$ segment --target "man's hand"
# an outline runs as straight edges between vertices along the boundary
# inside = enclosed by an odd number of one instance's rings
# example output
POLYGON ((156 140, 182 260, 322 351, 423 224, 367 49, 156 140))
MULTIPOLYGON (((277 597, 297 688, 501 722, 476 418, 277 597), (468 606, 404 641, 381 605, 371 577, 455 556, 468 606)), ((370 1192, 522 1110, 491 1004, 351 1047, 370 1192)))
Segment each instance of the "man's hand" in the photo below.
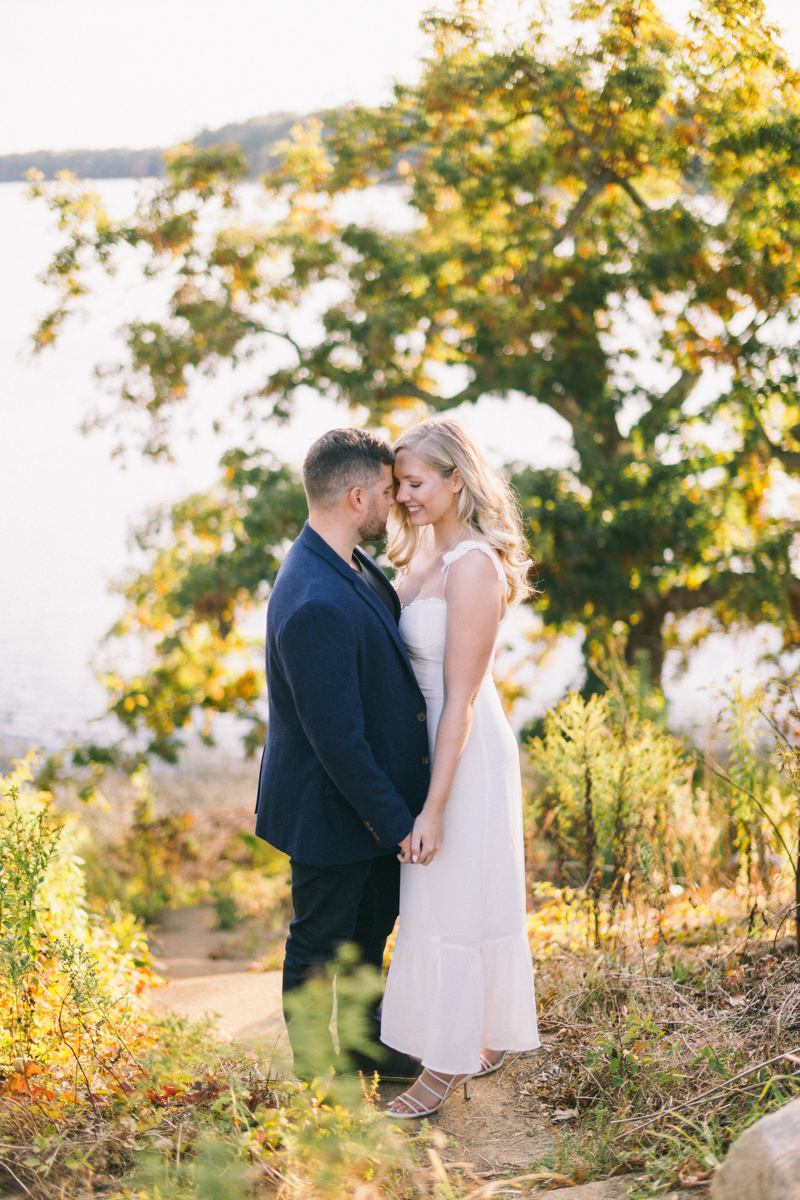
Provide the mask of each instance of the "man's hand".
POLYGON ((397 857, 401 864, 411 862, 411 845, 413 828, 406 838, 399 843, 400 852, 397 857))

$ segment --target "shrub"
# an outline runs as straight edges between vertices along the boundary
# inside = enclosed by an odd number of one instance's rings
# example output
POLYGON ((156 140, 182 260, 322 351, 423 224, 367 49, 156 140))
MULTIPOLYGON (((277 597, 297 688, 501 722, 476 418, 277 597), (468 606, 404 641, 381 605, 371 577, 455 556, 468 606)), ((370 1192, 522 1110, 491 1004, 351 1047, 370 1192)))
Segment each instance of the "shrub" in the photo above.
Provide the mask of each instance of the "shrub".
POLYGON ((605 889, 613 907, 627 899, 636 874, 659 872, 664 879, 671 874, 675 833, 673 817, 678 798, 690 793, 691 768, 677 740, 627 704, 623 695, 609 692, 586 699, 573 691, 545 717, 544 735, 527 743, 531 763, 545 781, 535 809, 535 818, 546 829, 554 850, 558 884, 581 884, 589 902, 596 933, 599 937, 599 903, 605 889))
POLYGON ((120 1059, 136 1060, 133 1043, 140 1039, 142 1011, 136 997, 150 977, 147 948, 141 931, 130 915, 100 918, 87 909, 81 860, 77 855, 80 833, 75 819, 55 813, 49 794, 32 790, 28 762, 0 781, 0 1061, 5 1078, 4 1093, 30 1092, 34 1075, 68 1082, 73 1100, 81 1090, 92 1104, 120 1084, 120 1059))
POLYGON ((195 819, 191 813, 157 815, 155 797, 149 772, 145 766, 140 765, 132 772, 131 779, 135 792, 131 824, 118 844, 92 848, 89 866, 91 893, 98 900, 119 904, 150 924, 156 923, 163 909, 192 899, 184 879, 184 867, 198 858, 198 847, 192 831, 195 819))

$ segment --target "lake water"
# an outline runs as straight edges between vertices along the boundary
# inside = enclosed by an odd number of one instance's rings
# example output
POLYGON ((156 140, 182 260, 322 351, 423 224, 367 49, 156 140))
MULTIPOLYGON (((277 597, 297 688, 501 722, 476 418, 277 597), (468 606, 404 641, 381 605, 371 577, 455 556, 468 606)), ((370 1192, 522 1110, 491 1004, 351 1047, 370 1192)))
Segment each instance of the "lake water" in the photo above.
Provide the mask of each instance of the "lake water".
MULTIPOLYGON (((28 342, 38 316, 46 310, 49 296, 36 278, 59 242, 51 218, 41 203, 30 203, 21 184, 0 184, 0 657, 0 749, 19 753, 32 744, 55 748, 67 738, 85 736, 91 720, 104 710, 104 696, 90 665, 102 637, 121 609, 108 587, 137 561, 128 543, 129 528, 149 510, 211 485, 216 478, 218 457, 237 433, 232 417, 222 439, 210 433, 210 420, 241 387, 224 376, 200 387, 196 407, 185 421, 176 464, 153 464, 131 452, 124 468, 110 457, 116 439, 110 431, 81 435, 79 425, 99 396, 92 368, 121 356, 115 331, 126 318, 155 312, 157 300, 131 270, 111 279, 101 276, 83 317, 67 326, 56 349, 32 360, 28 342)), ((489 399, 462 413, 497 463, 520 458, 551 466, 567 462, 570 452, 564 423, 549 410, 521 398, 507 402, 489 399)), ((767 629, 757 637, 712 640, 694 659, 691 672, 668 687, 676 723, 704 722, 712 694, 707 688, 736 668, 752 675, 761 643, 775 636, 767 629)), ((264 426, 264 437, 280 458, 298 463, 310 441, 332 426, 350 422, 346 411, 310 395, 289 427, 264 426)), ((523 663, 520 676, 531 689, 531 699, 518 707, 518 722, 540 711, 581 674, 578 644, 565 641, 540 669, 523 663)), ((122 212, 132 204, 137 184, 125 179, 98 185, 113 211, 122 212)), ((403 223, 397 192, 360 201, 403 223)), ((529 645, 518 629, 510 629, 508 641, 516 647, 508 660, 519 661, 529 645)), ((315 316, 309 311, 298 319, 308 329, 315 316)))

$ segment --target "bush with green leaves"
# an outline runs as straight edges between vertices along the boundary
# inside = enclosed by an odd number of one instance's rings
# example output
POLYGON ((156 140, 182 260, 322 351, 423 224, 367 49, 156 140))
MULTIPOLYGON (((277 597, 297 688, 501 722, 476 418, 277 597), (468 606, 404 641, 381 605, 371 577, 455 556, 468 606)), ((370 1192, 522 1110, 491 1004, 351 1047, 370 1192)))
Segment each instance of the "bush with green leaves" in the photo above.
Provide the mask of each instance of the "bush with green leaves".
POLYGON ((679 796, 685 801, 691 782, 692 768, 680 742, 645 712, 636 673, 624 670, 618 656, 613 656, 608 691, 586 698, 574 690, 545 716, 543 735, 528 741, 529 761, 545 782, 534 806, 534 819, 545 829, 554 849, 557 882, 579 886, 589 902, 596 934, 599 938, 599 904, 605 889, 614 908, 628 898, 636 876, 646 867, 649 878, 658 871, 664 881, 671 875, 675 848, 673 812, 679 796), (649 856, 643 865, 642 852, 649 856))
POLYGON ((56 812, 50 795, 31 788, 28 762, 0 781, 0 1067, 7 1080, 5 1088, 30 1090, 29 1078, 43 1073, 70 1083, 73 1096, 82 1088, 93 1104, 100 1094, 119 1085, 120 1059, 135 1060, 129 1042, 137 1039, 141 1010, 136 997, 148 977, 149 954, 141 931, 132 915, 99 916, 88 911, 81 860, 78 854, 81 832, 75 819, 56 812))

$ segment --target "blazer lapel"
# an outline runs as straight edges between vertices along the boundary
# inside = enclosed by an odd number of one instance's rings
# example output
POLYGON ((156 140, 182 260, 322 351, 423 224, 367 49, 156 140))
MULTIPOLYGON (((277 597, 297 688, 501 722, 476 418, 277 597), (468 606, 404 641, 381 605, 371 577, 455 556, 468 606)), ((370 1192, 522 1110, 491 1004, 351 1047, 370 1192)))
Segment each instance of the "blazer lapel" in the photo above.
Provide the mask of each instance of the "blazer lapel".
POLYGON ((361 565, 363 574, 376 580, 385 593, 387 602, 391 603, 395 622, 398 622, 401 612, 401 606, 398 595, 381 569, 367 553, 357 546, 354 552, 354 557, 361 565))
POLYGON ((354 569, 347 564, 306 522, 298 538, 307 548, 329 563, 341 576, 349 582, 358 596, 368 604, 380 617, 391 636, 413 678, 416 679, 410 664, 405 646, 399 631, 399 627, 386 607, 354 569))

